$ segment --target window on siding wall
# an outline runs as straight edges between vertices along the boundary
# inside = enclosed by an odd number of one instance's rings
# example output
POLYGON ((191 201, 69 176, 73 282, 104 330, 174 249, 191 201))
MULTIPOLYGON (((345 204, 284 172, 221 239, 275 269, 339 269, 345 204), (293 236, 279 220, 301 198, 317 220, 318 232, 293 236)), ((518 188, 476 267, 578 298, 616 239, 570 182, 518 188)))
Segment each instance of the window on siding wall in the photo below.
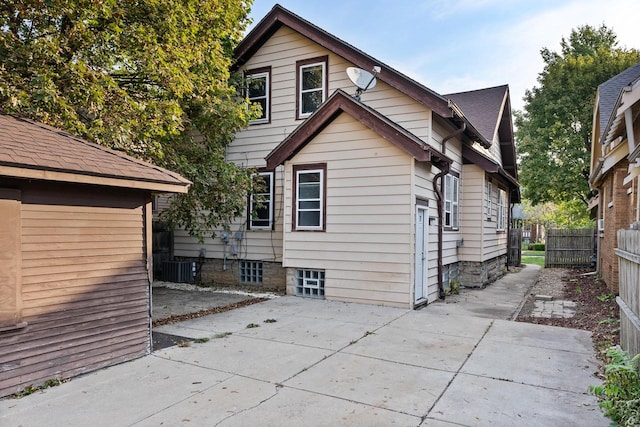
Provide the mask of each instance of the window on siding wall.
POLYGON ((13 329, 26 326, 22 321, 21 255, 21 191, 10 189, 0 189, 0 262, 2 266, 0 270, 0 331, 13 329))
POLYGON ((487 220, 491 220, 492 216, 492 196, 493 192, 492 187, 492 182, 489 180, 486 181, 485 196, 485 215, 487 220))
POLYGON ((324 298, 325 272, 322 270, 314 270, 300 269, 295 272, 296 288, 296 295, 300 296, 320 298, 324 298))
POLYGON ((294 230, 324 230, 325 222, 325 183, 326 165, 299 165, 294 167, 294 186, 295 190, 294 213, 294 230))
POLYGON ((260 105, 261 109, 261 116, 251 121, 250 124, 268 123, 270 120, 270 68, 261 68, 263 69, 249 70, 246 72, 247 86, 247 97, 250 103, 260 105))
POLYGON ((444 196, 444 226, 449 229, 456 230, 459 228, 459 178, 451 174, 445 175, 444 196))
POLYGON ((499 188, 498 194, 497 213, 497 231, 504 231, 506 228, 507 214, 506 191, 499 188))
POLYGON ((274 176, 274 172, 262 172, 258 175, 264 180, 264 187, 262 191, 251 195, 249 203, 249 213, 250 217, 249 224, 249 228, 253 230, 266 229, 272 229, 273 225, 274 176))
POLYGON ((296 82, 297 90, 297 118, 305 118, 317 110, 326 98, 328 82, 327 67, 328 57, 322 57, 297 62, 297 78, 296 82))

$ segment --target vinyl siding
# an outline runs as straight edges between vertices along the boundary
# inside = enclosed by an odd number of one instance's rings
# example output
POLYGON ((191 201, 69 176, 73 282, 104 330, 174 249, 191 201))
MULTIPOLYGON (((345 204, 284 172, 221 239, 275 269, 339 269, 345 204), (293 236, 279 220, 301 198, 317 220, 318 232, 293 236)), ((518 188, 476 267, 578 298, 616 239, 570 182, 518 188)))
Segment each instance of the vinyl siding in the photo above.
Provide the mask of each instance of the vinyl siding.
MULTIPOLYGON (((428 302, 435 301, 438 297, 438 289, 437 285, 438 281, 437 272, 437 253, 438 229, 436 220, 431 225, 428 217, 437 218, 437 205, 432 182, 435 175, 441 171, 427 163, 416 162, 415 169, 415 198, 417 198, 428 201, 428 216, 425 221, 428 226, 427 239, 427 261, 428 265, 427 278, 427 298, 428 302)), ((415 251, 415 234, 413 246, 415 251)))
POLYGON ((462 212, 461 230, 463 233, 464 245, 460 250, 461 260, 466 261, 483 262, 504 254, 507 250, 507 231, 496 231, 498 192, 501 185, 503 189, 507 188, 505 184, 501 184, 497 179, 492 178, 492 210, 491 221, 487 220, 485 213, 485 183, 489 178, 483 170, 475 165, 463 165, 463 172, 465 179, 463 184, 464 190, 462 194, 465 208, 462 212))
POLYGON ((410 284, 412 279, 413 257, 412 165, 413 159, 346 114, 342 114, 286 164, 285 235, 285 267, 319 269, 326 270, 325 293, 327 298, 406 307, 411 305, 410 284), (292 164, 327 163, 327 183, 326 232, 292 231, 292 164))
MULTIPOLYGON (((295 120, 296 96, 296 61, 303 59, 329 55, 329 82, 327 96, 340 88, 352 94, 356 89, 346 75, 346 68, 353 65, 344 59, 329 52, 321 46, 286 27, 282 27, 259 49, 245 65, 244 70, 271 66, 271 123, 251 125, 237 133, 236 138, 227 149, 227 159, 238 164, 254 167, 265 167, 265 157, 304 120, 295 120)), ((416 135, 428 141, 431 137, 431 110, 379 80, 376 87, 366 92, 362 97, 363 101, 416 135)), ((282 261, 282 227, 281 220, 276 222, 274 231, 247 231, 242 258, 254 260, 282 261)), ((222 258, 224 247, 220 239, 205 239, 204 244, 199 244, 184 231, 176 230, 174 237, 175 256, 197 257, 201 248, 206 248, 208 258, 222 258)), ((281 171, 276 176, 276 190, 275 219, 282 219, 282 188, 281 171)), ((246 230, 245 214, 230 225, 232 230, 246 230)), ((369 177, 369 185, 375 185, 375 178, 369 177)))
POLYGON ((143 194, 119 190, 117 196, 112 192, 99 195, 107 204, 93 205, 93 196, 55 186, 33 189, 23 187, 21 208, 22 306, 23 319, 29 327, 0 335, 0 396, 12 393, 27 385, 38 385, 48 379, 72 376, 145 355, 150 351, 149 282, 146 266, 145 216, 143 212, 146 203, 143 194))

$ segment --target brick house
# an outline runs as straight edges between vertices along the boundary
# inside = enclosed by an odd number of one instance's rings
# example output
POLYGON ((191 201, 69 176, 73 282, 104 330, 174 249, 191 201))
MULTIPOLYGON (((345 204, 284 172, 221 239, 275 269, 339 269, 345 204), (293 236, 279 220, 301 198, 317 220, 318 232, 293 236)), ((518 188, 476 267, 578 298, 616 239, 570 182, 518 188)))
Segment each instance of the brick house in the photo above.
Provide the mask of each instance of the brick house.
POLYGON ((610 290, 614 293, 618 293, 618 258, 614 252, 617 245, 617 230, 632 227, 636 228, 639 220, 638 178, 640 167, 638 160, 640 149, 640 128, 638 116, 640 109, 640 63, 638 63, 603 83, 598 87, 595 105, 592 138, 590 186, 599 193, 591 202, 591 208, 597 212, 599 238, 598 239, 598 271, 610 290))

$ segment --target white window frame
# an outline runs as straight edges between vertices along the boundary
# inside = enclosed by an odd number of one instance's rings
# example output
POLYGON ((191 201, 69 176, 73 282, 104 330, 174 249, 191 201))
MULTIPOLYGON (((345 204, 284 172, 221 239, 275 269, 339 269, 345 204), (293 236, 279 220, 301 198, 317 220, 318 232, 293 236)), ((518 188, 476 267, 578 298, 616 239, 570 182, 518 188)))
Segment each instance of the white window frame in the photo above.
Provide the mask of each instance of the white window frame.
POLYGON ((248 123, 253 124, 270 123, 270 71, 266 70, 268 71, 263 71, 251 73, 246 75, 247 85, 246 91, 246 95, 249 100, 249 103, 252 104, 259 101, 263 99, 265 100, 265 107, 262 112, 263 116, 260 118, 252 120, 248 123), (249 97, 249 84, 252 79, 260 79, 265 78, 265 96, 249 97))
POLYGON ((502 189, 499 189, 498 194, 497 212, 496 231, 505 231, 507 218, 506 219, 507 212, 506 195, 506 191, 502 189))
POLYGON ((324 230, 324 190, 325 170, 321 168, 314 168, 312 169, 302 169, 296 170, 296 186, 295 190, 296 194, 295 211, 295 230, 324 230), (312 198, 300 199, 300 176, 306 174, 314 174, 319 173, 319 198, 312 198), (316 211, 319 213, 319 224, 311 226, 301 226, 299 223, 299 212, 314 212, 316 211), (316 200, 320 206, 316 209, 300 209, 300 202, 315 202, 316 200))
POLYGON ((451 230, 459 230, 459 219, 460 215, 459 206, 459 177, 452 174, 447 174, 444 178, 444 227, 451 230))
POLYGON ((300 64, 298 66, 298 91, 297 95, 298 99, 298 109, 297 114, 298 118, 305 118, 310 116, 315 111, 304 112, 303 109, 304 105, 303 100, 303 94, 320 91, 322 96, 322 104, 326 99, 327 87, 327 63, 326 59, 319 59, 313 62, 300 64), (304 81, 303 76, 304 70, 315 67, 320 66, 322 71, 321 82, 321 87, 307 88, 308 89, 303 88, 303 83, 304 81))
POLYGON ((273 226, 274 208, 273 204, 274 200, 274 171, 268 171, 266 172, 259 172, 260 177, 269 177, 269 182, 268 187, 265 191, 255 194, 258 196, 262 196, 263 200, 260 205, 267 205, 268 217, 268 225, 262 225, 254 224, 254 222, 262 221, 266 218, 255 218, 253 214, 255 206, 254 203, 254 194, 251 194, 249 204, 249 229, 254 230, 271 230, 273 226))
POLYGON ((486 219, 490 221, 492 219, 493 199, 492 201, 493 193, 493 186, 491 181, 487 179, 485 187, 485 213, 486 219))

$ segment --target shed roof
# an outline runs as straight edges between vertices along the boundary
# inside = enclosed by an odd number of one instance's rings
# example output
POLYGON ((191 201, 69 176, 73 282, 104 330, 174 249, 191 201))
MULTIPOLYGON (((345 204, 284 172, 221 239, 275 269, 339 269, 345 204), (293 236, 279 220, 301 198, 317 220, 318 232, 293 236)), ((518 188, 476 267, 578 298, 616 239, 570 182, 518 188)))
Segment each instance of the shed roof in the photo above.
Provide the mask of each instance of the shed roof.
POLYGON ((441 168, 452 163, 451 159, 432 147, 426 144, 419 138, 375 110, 356 100, 341 89, 337 89, 325 103, 299 126, 267 156, 267 167, 272 169, 290 159, 337 117, 342 113, 347 113, 378 134, 419 161, 430 162, 441 168))
POLYGON ((0 114, 0 176, 70 182, 143 189, 152 191, 185 193, 190 182, 176 173, 136 159, 114 150, 109 149, 74 136, 62 130, 12 115, 0 114))

